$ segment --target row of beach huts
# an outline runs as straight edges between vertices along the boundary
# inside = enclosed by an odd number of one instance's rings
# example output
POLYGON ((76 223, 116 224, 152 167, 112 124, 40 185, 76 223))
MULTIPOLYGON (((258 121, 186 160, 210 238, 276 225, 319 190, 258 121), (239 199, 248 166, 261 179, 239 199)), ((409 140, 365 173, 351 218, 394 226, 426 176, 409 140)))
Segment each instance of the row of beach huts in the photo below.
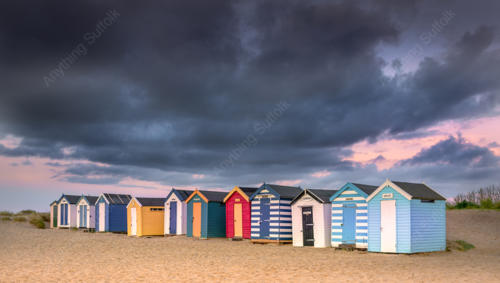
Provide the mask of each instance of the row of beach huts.
POLYGON ((401 182, 386 180, 381 186, 375 186, 353 183, 347 183, 338 190, 318 190, 264 183, 257 188, 235 186, 230 192, 205 191, 197 190, 192 191, 172 189, 166 198, 155 198, 133 197, 129 195, 104 193, 99 196, 62 195, 58 200, 51 203, 51 228, 81 228, 94 230, 98 232, 125 232, 130 236, 181 235, 198 238, 226 237, 233 239, 249 239, 253 242, 292 243, 296 246, 333 247, 346 247, 364 249, 373 252, 396 253, 414 253, 446 250, 446 229, 445 198, 425 184, 401 182))

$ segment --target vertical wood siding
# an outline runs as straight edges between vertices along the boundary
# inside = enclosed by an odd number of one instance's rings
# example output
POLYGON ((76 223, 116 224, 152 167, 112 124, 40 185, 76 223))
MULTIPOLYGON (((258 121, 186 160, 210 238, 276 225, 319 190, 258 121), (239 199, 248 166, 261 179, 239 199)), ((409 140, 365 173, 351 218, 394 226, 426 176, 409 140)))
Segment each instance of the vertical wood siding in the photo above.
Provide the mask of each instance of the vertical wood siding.
POLYGON ((234 192, 229 199, 225 202, 226 212, 226 238, 234 238, 234 207, 235 203, 241 203, 242 211, 242 237, 246 239, 250 239, 251 235, 251 203, 241 196, 240 192, 234 192))
POLYGON ((331 203, 320 203, 307 194, 298 199, 291 207, 292 213, 293 246, 303 246, 302 215, 302 207, 313 207, 314 241, 314 247, 321 248, 330 247, 330 241, 331 225, 330 221, 331 207, 331 203))
POLYGON ((367 195, 363 192, 353 185, 349 185, 341 189, 341 193, 331 202, 331 245, 334 247, 338 247, 342 242, 342 237, 343 229, 342 225, 343 221, 343 206, 347 204, 351 204, 356 206, 355 235, 355 242, 356 248, 367 248, 369 235, 368 234, 368 211, 366 199, 367 195), (348 198, 352 198, 352 200, 346 199, 348 198))
POLYGON ((186 234, 187 218, 187 206, 185 202, 179 200, 178 195, 173 194, 166 200, 165 207, 165 215, 164 234, 170 234, 170 202, 177 202, 176 215, 176 234, 181 235, 186 234))

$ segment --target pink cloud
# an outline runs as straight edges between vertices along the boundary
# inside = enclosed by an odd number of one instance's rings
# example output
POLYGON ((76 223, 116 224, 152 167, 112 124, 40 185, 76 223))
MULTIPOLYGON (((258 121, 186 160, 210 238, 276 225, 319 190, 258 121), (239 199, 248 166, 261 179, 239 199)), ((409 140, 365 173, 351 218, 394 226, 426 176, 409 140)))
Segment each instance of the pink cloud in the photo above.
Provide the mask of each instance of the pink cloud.
POLYGON ((327 170, 323 170, 321 171, 315 172, 311 174, 312 177, 317 178, 321 178, 331 175, 331 174, 332 173, 327 170))
POLYGON ((294 180, 282 180, 274 182, 275 183, 278 185, 289 186, 295 186, 301 183, 302 181, 302 179, 298 179, 294 180))
POLYGON ((194 179, 204 179, 205 177, 205 175, 203 174, 193 174, 192 177, 194 179))

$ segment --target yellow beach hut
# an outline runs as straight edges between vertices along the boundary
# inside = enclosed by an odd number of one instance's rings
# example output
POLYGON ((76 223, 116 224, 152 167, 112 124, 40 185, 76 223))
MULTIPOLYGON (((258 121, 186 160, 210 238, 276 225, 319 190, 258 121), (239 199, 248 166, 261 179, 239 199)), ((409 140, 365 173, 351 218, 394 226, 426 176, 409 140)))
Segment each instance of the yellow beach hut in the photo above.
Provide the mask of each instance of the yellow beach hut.
POLYGON ((127 232, 128 236, 145 236, 164 235, 164 208, 165 198, 145 198, 133 197, 127 205, 127 232))

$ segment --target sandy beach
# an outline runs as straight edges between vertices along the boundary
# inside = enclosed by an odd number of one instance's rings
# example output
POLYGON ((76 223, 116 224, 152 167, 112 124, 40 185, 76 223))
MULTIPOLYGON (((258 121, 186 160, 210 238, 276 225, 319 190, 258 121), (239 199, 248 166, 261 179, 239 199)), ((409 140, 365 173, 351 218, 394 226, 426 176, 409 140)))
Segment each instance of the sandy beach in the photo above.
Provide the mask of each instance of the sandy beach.
POLYGON ((182 236, 170 237, 136 238, 118 234, 102 233, 86 233, 79 231, 49 229, 39 230, 25 223, 0 222, 0 282, 40 282, 63 281, 81 282, 102 281, 110 282, 195 281, 266 281, 275 282, 279 281, 310 282, 311 280, 325 282, 339 281, 346 282, 375 281, 454 282, 458 281, 485 282, 500 281, 500 211, 457 210, 447 212, 447 231, 449 240, 466 240, 477 247, 466 252, 456 251, 411 255, 376 254, 358 251, 341 251, 332 249, 296 248, 291 246, 255 245, 248 241, 234 242, 224 239, 195 240, 182 236))

